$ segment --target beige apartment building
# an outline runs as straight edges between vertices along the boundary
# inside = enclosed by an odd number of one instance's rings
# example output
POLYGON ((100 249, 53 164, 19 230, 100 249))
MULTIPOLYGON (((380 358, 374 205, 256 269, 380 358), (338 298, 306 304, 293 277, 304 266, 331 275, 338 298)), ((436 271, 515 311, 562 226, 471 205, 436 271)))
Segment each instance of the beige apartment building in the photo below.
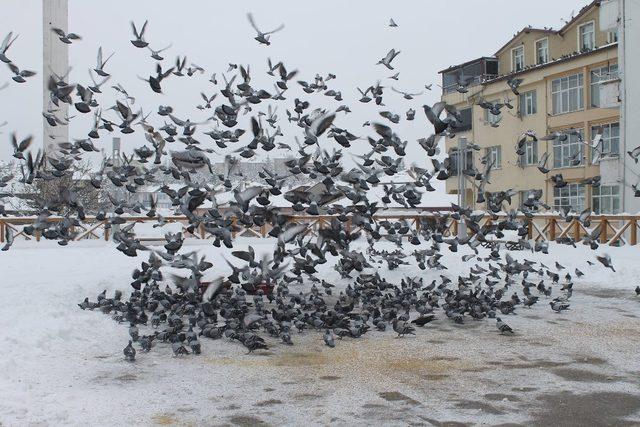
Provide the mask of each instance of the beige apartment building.
POLYGON ((570 205, 576 212, 590 206, 596 213, 618 213, 622 211, 621 195, 625 189, 619 171, 625 153, 620 141, 619 102, 609 83, 619 81, 617 62, 617 30, 601 31, 599 23, 600 1, 594 1, 585 7, 559 30, 526 27, 516 34, 491 57, 482 57, 441 71, 443 82, 442 101, 457 107, 463 119, 463 125, 452 138, 446 137, 445 147, 451 158, 451 175, 446 182, 446 192, 457 195, 459 187, 465 188, 465 204, 482 210, 486 204, 477 202, 479 187, 470 172, 472 166, 482 173, 484 169, 483 159, 487 155, 496 163, 484 192, 494 192, 512 190, 516 193, 510 206, 504 205, 504 209, 517 208, 531 190, 543 190, 542 199, 553 209, 570 205), (587 144, 599 133, 603 136, 598 149, 604 153, 600 156, 576 135, 570 135, 565 141, 527 141, 523 155, 516 154, 516 143, 523 133, 530 130, 541 136, 568 129, 577 129, 587 144), (458 167, 458 147, 471 142, 482 149, 464 149, 464 187, 459 186, 458 167), (498 117, 478 105, 481 100, 491 102, 508 100, 514 109, 503 107, 498 117), (548 173, 542 173, 536 168, 543 153, 550 153, 547 163, 548 173), (511 78, 523 79, 517 97, 506 82, 511 78), (568 186, 556 189, 550 177, 561 173, 568 186), (583 183, 586 179, 601 175, 601 185, 596 187, 583 183), (460 82, 467 83, 466 93, 460 93, 460 82))

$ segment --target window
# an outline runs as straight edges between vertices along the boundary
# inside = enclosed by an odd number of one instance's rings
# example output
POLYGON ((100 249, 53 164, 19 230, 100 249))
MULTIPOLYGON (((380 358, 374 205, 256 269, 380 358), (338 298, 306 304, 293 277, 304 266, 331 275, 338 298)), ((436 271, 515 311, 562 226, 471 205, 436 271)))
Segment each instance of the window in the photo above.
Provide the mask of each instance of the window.
POLYGON ((472 107, 459 110, 461 120, 458 125, 454 130, 460 132, 467 131, 472 129, 472 107))
POLYGON ((520 161, 522 166, 526 166, 535 165, 538 163, 538 146, 537 141, 526 141, 524 149, 524 153, 521 157, 520 161))
MULTIPOLYGON (((528 201, 530 197, 533 199, 537 198, 540 199, 542 195, 542 190, 540 189, 537 190, 534 189, 530 190, 522 190, 518 192, 520 202, 520 206, 526 206, 530 209, 536 207, 532 203, 528 201)), ((537 206, 536 209, 537 211, 537 206)))
MULTIPOLYGON (((606 124, 598 126, 592 126, 591 131, 591 140, 593 141, 599 133, 602 136, 597 148, 600 152, 599 156, 601 157, 619 154, 620 130, 619 123, 614 123, 606 124)), ((596 150, 592 148, 592 163, 597 156, 596 150)))
POLYGON ((489 109, 485 109, 485 122, 486 122, 491 125, 495 125, 499 123, 502 119, 502 115, 501 111, 500 114, 496 115, 492 113, 489 109))
POLYGON ((560 78, 552 81, 553 114, 561 114, 580 110, 584 108, 584 95, 583 91, 584 79, 583 74, 580 73, 560 78))
POLYGON ((593 21, 588 23, 584 24, 579 27, 579 50, 581 51, 594 49, 595 45, 595 24, 593 21))
POLYGON ((540 40, 536 41, 536 60, 538 65, 547 63, 549 60, 548 37, 540 40))
POLYGON ((568 184, 562 188, 554 188, 554 209, 559 210, 565 207, 570 207, 572 211, 577 212, 584 210, 585 194, 585 187, 580 184, 568 184))
POLYGON ((512 50, 512 71, 515 72, 520 71, 524 69, 524 46, 520 46, 513 49, 512 50))
POLYGON ((488 164, 493 164, 493 169, 501 169, 501 146, 493 146, 485 149, 485 155, 487 159, 488 164))
MULTIPOLYGON (((458 175, 459 163, 459 153, 457 150, 450 152, 449 157, 449 175, 452 176, 458 175)), ((465 150, 465 160, 464 169, 473 169, 473 154, 471 150, 465 150)))
POLYGON ((591 70, 590 74, 591 82, 590 89, 591 87, 591 107, 596 108, 600 106, 600 87, 602 83, 611 80, 618 78, 618 64, 612 64, 607 66, 596 68, 591 70))
POLYGON ((521 116, 527 116, 532 115, 537 113, 537 98, 536 91, 534 90, 519 94, 519 108, 521 116))
POLYGON ((618 42, 618 31, 616 28, 615 30, 611 30, 607 32, 607 43, 609 44, 613 43, 618 42))
POLYGON ((582 141, 582 131, 579 129, 579 136, 574 134, 568 135, 565 141, 554 140, 554 168, 576 167, 583 164, 583 149, 584 145, 582 141))
POLYGON ((616 214, 620 213, 620 190, 618 185, 611 185, 607 186, 601 185, 592 189, 592 209, 595 214, 616 214))

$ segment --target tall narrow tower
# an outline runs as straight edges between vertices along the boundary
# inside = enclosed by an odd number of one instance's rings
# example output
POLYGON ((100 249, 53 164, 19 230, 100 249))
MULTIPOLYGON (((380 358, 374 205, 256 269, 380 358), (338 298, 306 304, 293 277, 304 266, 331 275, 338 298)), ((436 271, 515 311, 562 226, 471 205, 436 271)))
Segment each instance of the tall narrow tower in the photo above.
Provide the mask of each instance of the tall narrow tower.
MULTIPOLYGON (((52 32, 51 28, 59 28, 66 32, 68 31, 68 0, 42 0, 43 32, 43 110, 56 109, 55 115, 63 120, 68 113, 68 104, 60 102, 58 107, 52 104, 48 88, 48 84, 52 75, 63 76, 69 72, 69 60, 68 45, 59 40, 58 36, 52 32)), ((59 125, 52 127, 43 118, 43 148, 50 155, 57 151, 57 143, 69 141, 69 131, 68 126, 59 125)))

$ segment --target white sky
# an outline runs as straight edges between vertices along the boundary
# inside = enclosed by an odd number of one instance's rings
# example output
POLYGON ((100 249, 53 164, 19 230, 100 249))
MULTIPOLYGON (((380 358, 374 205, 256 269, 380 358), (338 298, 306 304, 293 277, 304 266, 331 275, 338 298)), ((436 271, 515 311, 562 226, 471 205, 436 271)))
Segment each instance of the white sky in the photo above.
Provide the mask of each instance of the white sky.
MULTIPOLYGON (((385 85, 413 92, 423 91, 425 84, 441 82, 437 71, 479 56, 491 55, 516 32, 526 25, 560 27, 562 20, 586 4, 586 0, 463 0, 433 1, 327 0, 320 2, 293 0, 259 0, 228 2, 205 0, 174 1, 164 0, 69 0, 69 30, 84 37, 70 46, 71 82, 90 83, 87 70, 94 67, 97 48, 102 45, 105 54, 117 52, 105 69, 114 76, 103 88, 106 94, 98 99, 104 110, 113 104, 114 92, 106 87, 119 82, 137 99, 135 109, 142 107, 145 113, 157 110, 158 105, 172 105, 178 117, 198 121, 212 114, 213 109, 202 113, 194 107, 201 103, 199 92, 213 94, 214 88, 207 80, 212 72, 217 72, 219 81, 229 62, 251 65, 254 86, 273 92, 273 85, 266 74, 266 58, 284 62, 289 70, 299 69, 298 79, 311 81, 316 74, 335 73, 339 78, 329 82, 330 88, 342 91, 344 101, 338 102, 319 94, 305 95, 292 81, 285 105, 279 101, 279 118, 286 123, 285 106, 292 110, 295 96, 307 100, 314 106, 337 108, 342 103, 349 105, 354 112, 346 117, 340 112, 335 124, 363 137, 372 132, 361 124, 368 119, 386 122, 376 113, 386 109, 401 115, 402 121, 395 128, 402 138, 409 141, 407 163, 425 164, 426 156, 415 140, 433 132, 420 106, 438 101, 441 92, 435 83, 431 91, 409 102, 388 88, 385 92, 385 109, 360 103, 356 86, 365 88, 379 80, 385 85), (134 48, 129 41, 132 37, 129 22, 133 19, 140 27, 145 19, 149 20, 146 38, 156 50, 172 42, 174 46, 165 53, 165 68, 171 65, 179 53, 207 70, 206 75, 193 79, 171 77, 164 84, 164 95, 155 94, 136 75, 147 77, 156 66, 148 51, 134 48), (265 31, 285 22, 287 28, 272 36, 272 46, 261 46, 253 39, 255 35, 246 18, 249 11, 253 13, 259 27, 265 31), (401 75, 398 82, 388 79, 393 73, 375 63, 392 48, 402 51, 393 63, 401 75), (417 110, 414 122, 404 121, 404 115, 409 106, 417 110), (390 16, 398 23, 399 28, 388 28, 390 16)), ((0 85, 10 80, 11 86, 0 93, 0 122, 9 121, 8 125, 0 129, 0 160, 8 160, 12 153, 8 135, 14 130, 21 136, 32 133, 36 138, 35 146, 42 143, 42 93, 41 0, 21 0, 4 2, 0 16, 0 38, 10 31, 21 34, 10 50, 9 55, 20 68, 38 71, 39 75, 20 85, 12 82, 7 66, 0 63, 0 85)), ((84 138, 89 130, 91 117, 87 115, 71 122, 71 137, 84 138)), ((124 139, 125 147, 139 146, 143 142, 141 132, 124 139)), ((298 128, 283 127, 286 136, 279 141, 292 143, 298 128)), ((110 152, 112 139, 105 135, 94 143, 110 152)), ((369 145, 362 140, 355 152, 365 152, 369 145)), ((208 136, 199 136, 203 144, 213 145, 208 136)), ((253 109, 252 115, 267 108, 265 103, 253 109)), ((162 119, 154 114, 149 120, 162 125, 162 119)), ((335 142, 327 142, 326 146, 340 148, 335 142)), ((286 154, 272 151, 270 155, 276 157, 286 154)), ((181 144, 175 143, 169 149, 180 149, 181 144)), ((198 129, 207 132, 213 124, 198 129)), ((112 111, 105 115, 116 120, 112 111)), ((72 106, 70 112, 80 116, 72 106)))

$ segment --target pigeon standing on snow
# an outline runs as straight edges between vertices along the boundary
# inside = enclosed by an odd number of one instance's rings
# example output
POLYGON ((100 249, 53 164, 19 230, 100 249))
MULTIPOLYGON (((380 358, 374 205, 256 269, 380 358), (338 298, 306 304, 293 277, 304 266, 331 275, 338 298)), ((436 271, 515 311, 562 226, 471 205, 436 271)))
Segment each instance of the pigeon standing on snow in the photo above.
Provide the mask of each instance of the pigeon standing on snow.
POLYGON ((134 347, 132 346, 132 342, 133 341, 129 340, 128 345, 123 349, 123 353, 127 361, 131 362, 135 361, 136 351, 134 347))
POLYGON ((137 342, 139 338, 139 331, 135 324, 131 323, 130 326, 129 330, 129 334, 132 340, 132 341, 137 342))
POLYGON ((407 321, 396 318, 393 322, 393 327, 394 331, 398 333, 398 337, 401 337, 408 334, 413 335, 415 335, 415 328, 410 325, 407 321))
POLYGON ((324 335, 324 341, 326 345, 332 348, 336 347, 335 346, 335 342, 334 337, 330 329, 327 329, 324 335))
POLYGON ((549 303, 553 311, 559 313, 570 308, 570 304, 567 303, 559 300, 554 300, 549 303))
POLYGON ((496 317, 496 326, 499 331, 503 334, 508 333, 513 334, 514 332, 511 327, 502 321, 500 317, 496 317))

